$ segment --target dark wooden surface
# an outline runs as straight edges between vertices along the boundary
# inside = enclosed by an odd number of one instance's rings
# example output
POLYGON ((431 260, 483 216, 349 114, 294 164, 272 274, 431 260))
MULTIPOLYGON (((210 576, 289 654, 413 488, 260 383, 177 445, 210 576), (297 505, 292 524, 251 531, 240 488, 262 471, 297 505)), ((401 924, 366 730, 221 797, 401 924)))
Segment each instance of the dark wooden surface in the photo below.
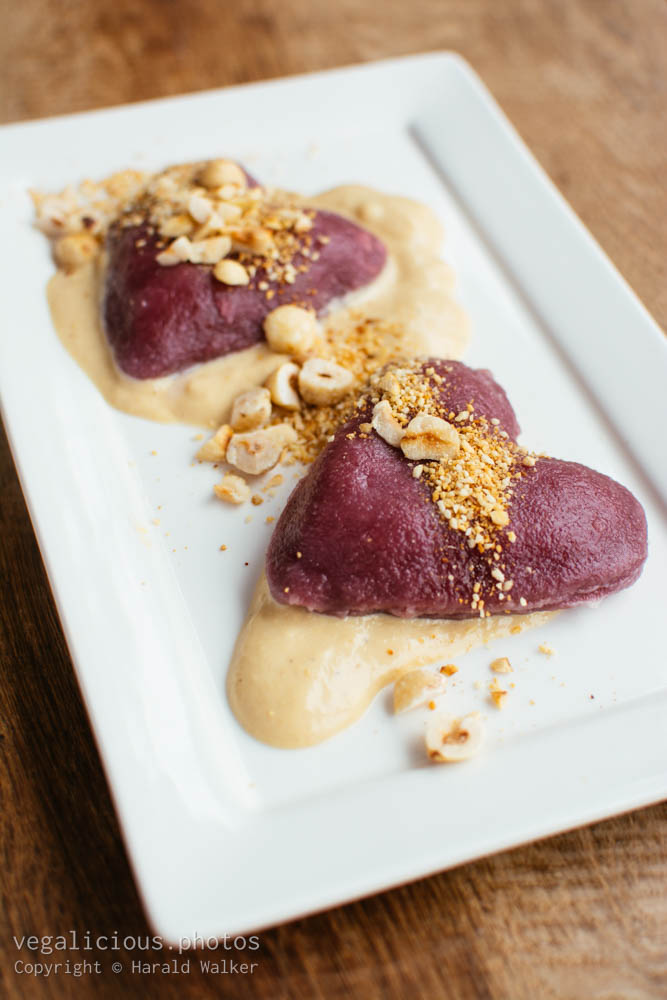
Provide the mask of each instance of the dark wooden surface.
MULTIPOLYGON (((254 975, 204 975, 194 958, 189 976, 130 974, 134 952, 69 952, 40 958, 101 961, 103 972, 79 978, 61 972, 39 979, 16 975, 13 936, 59 934, 69 931, 144 936, 146 927, 38 551, 5 442, 0 452, 0 616, 0 827, 2 835, 1 994, 10 998, 87 996, 114 997, 404 998, 612 1000, 667 997, 667 808, 664 804, 507 853, 262 934, 254 975), (126 966, 119 976, 109 970, 113 959, 126 966)), ((24 0, 19 5, 3 0, 0 29, 0 121, 13 121, 430 49, 452 48, 464 54, 482 76, 537 156, 660 323, 667 322, 667 6, 663 0, 389 0, 382 4, 364 0, 291 0, 224 3, 213 0, 24 0)))

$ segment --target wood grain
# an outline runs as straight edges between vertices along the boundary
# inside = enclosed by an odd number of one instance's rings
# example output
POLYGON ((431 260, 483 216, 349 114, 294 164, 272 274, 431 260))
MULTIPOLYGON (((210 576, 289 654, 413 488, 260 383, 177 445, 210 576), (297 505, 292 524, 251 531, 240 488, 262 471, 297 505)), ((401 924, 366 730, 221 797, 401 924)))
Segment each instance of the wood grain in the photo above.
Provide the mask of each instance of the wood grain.
MULTIPOLYGON (((105 966, 103 974, 79 979, 62 974, 37 981, 14 974, 15 936, 84 932, 141 936, 148 934, 21 492, 4 439, 0 455, 0 617, 0 829, 2 833, 2 889, 0 993, 8 998, 89 996, 114 997, 401 998, 616 1000, 667 997, 667 805, 658 806, 489 859, 262 934, 260 951, 247 956, 260 965, 252 976, 203 974, 194 963, 189 976, 131 975, 127 970, 136 952, 78 954, 105 966), (127 972, 115 977, 109 968, 112 958, 122 962, 127 972)), ((315 2, 131 0, 25 0, 17 6, 2 0, 0 121, 13 121, 419 51, 452 48, 470 60, 565 195, 660 322, 667 323, 667 128, 667 6, 663 0, 412 0, 315 2)))

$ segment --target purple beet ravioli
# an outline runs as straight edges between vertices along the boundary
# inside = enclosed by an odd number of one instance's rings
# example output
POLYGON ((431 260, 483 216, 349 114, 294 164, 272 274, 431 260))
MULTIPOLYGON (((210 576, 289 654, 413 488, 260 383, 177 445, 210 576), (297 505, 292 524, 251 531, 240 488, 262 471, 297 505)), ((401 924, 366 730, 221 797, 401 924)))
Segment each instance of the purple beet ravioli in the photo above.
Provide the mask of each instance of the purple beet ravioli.
POLYGON ((382 392, 372 389, 357 414, 340 428, 293 492, 277 525, 267 554, 267 577, 274 600, 337 616, 385 612, 404 617, 461 618, 564 608, 604 597, 632 584, 638 578, 647 554, 646 519, 641 505, 623 485, 583 465, 548 457, 533 456, 515 443, 520 428, 505 393, 486 370, 475 370, 457 362, 433 359, 395 370, 401 389, 388 399, 407 422, 424 406, 456 429, 461 451, 450 461, 410 460, 371 428, 372 413, 382 392))

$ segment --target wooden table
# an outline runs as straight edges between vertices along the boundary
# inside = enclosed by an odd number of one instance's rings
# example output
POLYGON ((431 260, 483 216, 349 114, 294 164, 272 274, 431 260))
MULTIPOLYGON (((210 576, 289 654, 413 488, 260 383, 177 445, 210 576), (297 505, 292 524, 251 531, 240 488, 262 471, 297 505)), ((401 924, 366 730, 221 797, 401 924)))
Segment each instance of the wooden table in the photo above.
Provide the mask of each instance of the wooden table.
MULTIPOLYGON (((667 996, 667 807, 662 805, 513 851, 261 934, 258 969, 251 975, 204 975, 194 967, 188 976, 112 974, 111 957, 128 966, 137 953, 73 952, 49 957, 100 960, 105 972, 80 979, 61 973, 40 981, 13 973, 17 952, 11 935, 80 933, 138 935, 148 933, 11 458, 3 442, 1 461, 0 586, 1 590, 0 789, 3 859, 2 986, 8 998, 90 996, 108 997, 413 998, 487 998, 491 1000, 663 998, 667 996)), ((294 0, 217 3, 213 0, 25 0, 12 6, 5 0, 0 45, 0 121, 14 121, 431 49, 457 49, 473 64, 559 187, 658 320, 667 322, 667 127, 667 6, 663 0, 388 0, 294 0)))

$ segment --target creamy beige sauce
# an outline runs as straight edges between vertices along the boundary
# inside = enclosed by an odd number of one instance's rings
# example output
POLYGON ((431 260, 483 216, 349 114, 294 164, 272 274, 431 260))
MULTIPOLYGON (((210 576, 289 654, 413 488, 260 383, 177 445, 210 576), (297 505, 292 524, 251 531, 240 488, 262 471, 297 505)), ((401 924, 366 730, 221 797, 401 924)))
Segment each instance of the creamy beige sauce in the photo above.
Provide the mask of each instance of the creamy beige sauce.
POLYGON ((249 614, 237 641, 227 680, 228 699, 239 722, 258 740, 280 748, 306 747, 323 741, 358 720, 380 690, 411 669, 437 661, 446 662, 464 654, 477 645, 508 636, 511 631, 541 625, 554 615, 548 612, 467 620, 400 619, 386 614, 339 618, 276 603, 270 596, 265 575, 261 577, 254 595, 249 614))
MULTIPOLYGON (((387 266, 375 282, 348 297, 344 303, 334 303, 323 323, 340 329, 352 311, 392 322, 403 329, 395 345, 396 353, 404 356, 427 354, 460 358, 469 337, 465 315, 452 297, 453 273, 439 257, 442 240, 441 226, 427 207, 408 199, 386 195, 364 187, 346 185, 308 200, 307 205, 332 210, 356 220, 381 238, 390 252, 387 266)), ((283 358, 261 344, 194 367, 179 375, 157 379, 137 380, 124 375, 116 366, 102 326, 100 301, 104 278, 103 256, 71 273, 58 271, 48 285, 48 299, 54 324, 64 346, 93 381, 111 405, 126 412, 162 422, 176 421, 217 428, 227 416, 232 400, 241 392, 262 383, 283 358)))

